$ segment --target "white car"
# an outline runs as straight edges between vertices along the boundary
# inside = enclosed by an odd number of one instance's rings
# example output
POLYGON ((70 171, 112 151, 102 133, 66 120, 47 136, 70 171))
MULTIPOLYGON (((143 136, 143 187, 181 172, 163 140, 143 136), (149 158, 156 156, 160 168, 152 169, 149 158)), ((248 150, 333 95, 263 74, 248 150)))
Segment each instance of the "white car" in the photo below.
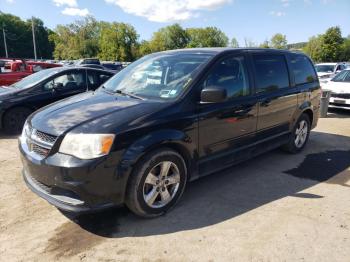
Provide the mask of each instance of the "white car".
POLYGON ((344 70, 338 74, 328 82, 322 86, 323 89, 331 91, 331 95, 330 100, 329 107, 341 108, 350 110, 350 68, 349 68, 345 70, 344 70))
POLYGON ((328 81, 338 73, 345 69, 346 69, 346 67, 345 63, 320 63, 315 65, 315 68, 317 72, 317 74, 321 82, 326 82, 328 81))

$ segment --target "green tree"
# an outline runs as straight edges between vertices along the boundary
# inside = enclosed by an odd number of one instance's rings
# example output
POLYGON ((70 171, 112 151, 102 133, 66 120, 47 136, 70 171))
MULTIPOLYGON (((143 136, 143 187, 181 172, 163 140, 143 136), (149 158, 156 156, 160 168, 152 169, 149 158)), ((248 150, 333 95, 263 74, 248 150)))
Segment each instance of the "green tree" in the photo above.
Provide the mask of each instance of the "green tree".
MULTIPOLYGON (((18 17, 13 15, 0 12, 0 30, 5 29, 7 46, 8 52, 9 57, 15 58, 34 58, 34 54, 32 34, 32 19, 25 21, 22 20, 18 17)), ((34 18, 35 31, 36 35, 37 52, 38 58, 51 58, 52 56, 53 47, 52 42, 49 41, 48 36, 52 31, 44 26, 44 23, 39 18, 34 18)), ((0 56, 5 58, 5 52, 4 41, 2 32, 1 31, 0 42, 0 56)))
POLYGON ((156 32, 153 34, 152 39, 151 39, 149 44, 152 51, 152 52, 159 51, 169 50, 174 49, 185 48, 187 45, 189 41, 189 37, 185 30, 178 24, 174 24, 160 29, 156 32))
POLYGON ((320 56, 322 61, 333 62, 339 61, 341 58, 342 51, 342 47, 344 40, 342 37, 340 28, 338 27, 330 27, 325 33, 322 38, 322 46, 321 44, 322 51, 320 56))
POLYGON ((142 57, 142 56, 152 53, 151 46, 150 47, 150 42, 145 40, 143 40, 138 46, 138 57, 142 57))
POLYGON ((123 23, 113 23, 101 22, 101 30, 99 38, 99 46, 100 50, 99 53, 99 57, 104 60, 132 61, 137 57, 136 51, 137 45, 138 36, 134 27, 129 24, 123 23))
POLYGON ((230 46, 233 48, 239 48, 239 44, 237 39, 234 37, 231 39, 230 46))
POLYGON ((272 37, 270 41, 271 45, 271 47, 278 49, 286 49, 287 44, 287 40, 285 35, 278 33, 273 36, 272 37))
POLYGON ((190 28, 186 29, 186 32, 189 38, 189 43, 188 41, 187 47, 193 48, 194 47, 224 47, 228 46, 228 37, 222 31, 215 27, 207 27, 205 28, 190 28))
POLYGON ((303 51, 311 57, 311 59, 315 61, 315 62, 319 62, 322 61, 322 50, 323 36, 321 35, 317 35, 319 36, 315 36, 311 37, 306 45, 303 49, 303 51))
POLYGON ((58 25, 55 30, 56 34, 53 38, 55 43, 55 47, 54 56, 57 59, 75 59, 91 57, 97 57, 99 50, 100 23, 96 21, 97 20, 90 15, 82 20, 79 20, 73 23, 66 25, 58 25))
POLYGON ((341 50, 340 60, 343 61, 350 61, 350 37, 346 38, 345 37, 341 50))
POLYGON ((258 46, 261 48, 270 48, 270 44, 268 40, 266 40, 258 46))

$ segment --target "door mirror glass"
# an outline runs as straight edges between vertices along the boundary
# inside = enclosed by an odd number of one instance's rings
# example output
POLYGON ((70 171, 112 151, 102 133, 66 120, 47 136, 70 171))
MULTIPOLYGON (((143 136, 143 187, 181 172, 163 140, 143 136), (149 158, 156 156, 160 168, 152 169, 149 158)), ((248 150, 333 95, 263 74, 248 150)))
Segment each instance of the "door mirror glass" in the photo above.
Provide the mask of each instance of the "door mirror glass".
POLYGON ((205 87, 201 92, 201 102, 204 103, 217 103, 225 101, 227 97, 227 93, 226 89, 216 86, 207 86, 209 87, 205 87))

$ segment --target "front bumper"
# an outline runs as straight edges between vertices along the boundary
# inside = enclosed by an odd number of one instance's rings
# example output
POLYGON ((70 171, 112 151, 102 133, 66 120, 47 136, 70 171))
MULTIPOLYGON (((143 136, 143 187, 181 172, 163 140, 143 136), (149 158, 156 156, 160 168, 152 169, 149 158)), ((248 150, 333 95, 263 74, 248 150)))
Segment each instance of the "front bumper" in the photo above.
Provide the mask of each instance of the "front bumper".
POLYGON ((333 96, 335 97, 331 97, 329 103, 329 107, 335 108, 350 109, 350 98, 345 98, 339 97, 333 96))
POLYGON ((123 203, 126 184, 124 177, 119 177, 117 164, 108 157, 91 160, 81 160, 74 157, 58 153, 49 156, 43 159, 36 159, 19 140, 19 145, 23 167, 23 178, 28 187, 35 193, 46 200, 51 204, 62 210, 79 213, 95 211, 119 205, 123 203))

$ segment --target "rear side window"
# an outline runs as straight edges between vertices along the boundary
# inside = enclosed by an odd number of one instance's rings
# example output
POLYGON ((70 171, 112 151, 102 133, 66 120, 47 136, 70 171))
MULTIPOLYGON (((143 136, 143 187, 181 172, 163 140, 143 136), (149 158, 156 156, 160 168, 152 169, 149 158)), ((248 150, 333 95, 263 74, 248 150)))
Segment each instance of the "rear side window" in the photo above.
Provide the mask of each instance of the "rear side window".
POLYGON ((317 80, 317 77, 314 70, 313 66, 308 58, 304 55, 292 54, 291 56, 290 54, 290 59, 291 69, 294 76, 296 86, 297 85, 313 82, 317 80))
POLYGON ((253 56, 253 60, 256 73, 257 92, 268 92, 275 91, 279 89, 289 87, 289 78, 288 71, 284 55, 278 55, 270 54, 266 55, 258 54, 253 56))

